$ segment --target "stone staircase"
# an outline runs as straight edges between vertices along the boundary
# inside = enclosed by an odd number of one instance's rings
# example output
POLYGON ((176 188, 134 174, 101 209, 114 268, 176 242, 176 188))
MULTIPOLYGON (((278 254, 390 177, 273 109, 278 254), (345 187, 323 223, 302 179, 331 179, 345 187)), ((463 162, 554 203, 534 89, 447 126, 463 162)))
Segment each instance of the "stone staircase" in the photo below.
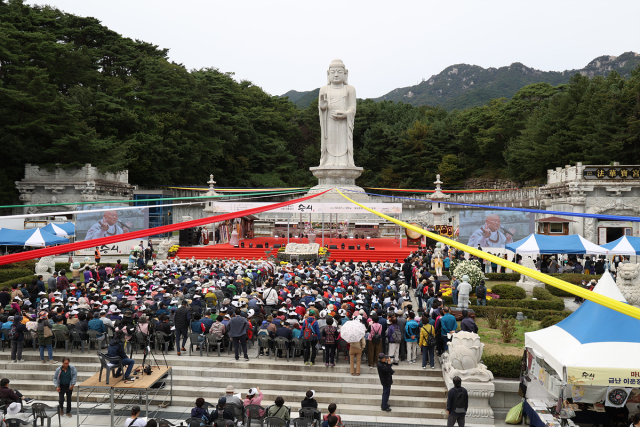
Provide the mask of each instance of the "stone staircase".
MULTIPOLYGON (((288 362, 284 359, 275 360, 264 356, 257 358, 257 348, 250 349, 250 362, 236 362, 232 355, 210 353, 209 357, 200 357, 198 351, 191 356, 178 356, 174 354, 166 356, 168 364, 173 367, 173 405, 164 410, 173 414, 174 421, 188 419, 190 409, 198 397, 215 404, 228 385, 233 385, 238 393, 244 396, 250 387, 260 387, 264 395, 263 406, 271 405, 277 396, 283 396, 286 406, 290 406, 294 418, 307 390, 314 388, 321 412, 326 413, 329 403, 337 403, 339 415, 346 421, 393 423, 412 425, 446 425, 446 390, 440 369, 422 370, 420 364, 402 363, 394 368, 395 372, 390 402, 393 411, 389 413, 380 410, 381 389, 376 369, 371 369, 364 362, 360 376, 350 376, 348 363, 343 356, 335 368, 326 368, 322 362, 310 367, 303 365, 301 358, 288 362)), ((58 365, 41 365, 38 352, 28 350, 22 355, 27 362, 15 364, 9 363, 9 352, 0 353, 0 377, 10 379, 12 388, 19 390, 26 396, 54 405, 57 400, 57 393, 53 387, 52 376, 58 365)), ((71 362, 78 370, 79 382, 86 380, 100 369, 95 352, 81 354, 76 351, 69 355, 71 362)), ((95 393, 86 401, 94 402, 102 396, 95 393)), ((58 350, 54 356, 56 360, 61 360, 64 350, 58 350)), ((150 403, 150 409, 158 410, 159 400, 150 403)), ((143 355, 139 354, 133 358, 140 364, 143 355)), ((158 362, 163 364, 163 359, 157 355, 158 362)), ((73 412, 75 416, 75 394, 73 412)), ((316 362, 321 360, 321 352, 316 362)))

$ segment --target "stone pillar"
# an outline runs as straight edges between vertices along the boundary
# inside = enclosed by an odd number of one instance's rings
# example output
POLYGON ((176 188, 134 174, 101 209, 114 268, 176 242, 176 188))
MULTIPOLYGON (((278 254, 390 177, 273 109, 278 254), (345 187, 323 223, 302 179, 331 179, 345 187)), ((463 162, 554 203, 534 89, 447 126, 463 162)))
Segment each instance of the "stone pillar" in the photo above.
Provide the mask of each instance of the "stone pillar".
POLYGON ((440 179, 440 175, 438 174, 434 183, 436 185, 436 189, 430 199, 433 200, 431 208, 431 212, 433 216, 434 220, 433 225, 444 225, 443 215, 446 213, 446 208, 442 201, 447 201, 450 197, 449 195, 445 195, 441 190, 441 184, 443 183, 440 179))

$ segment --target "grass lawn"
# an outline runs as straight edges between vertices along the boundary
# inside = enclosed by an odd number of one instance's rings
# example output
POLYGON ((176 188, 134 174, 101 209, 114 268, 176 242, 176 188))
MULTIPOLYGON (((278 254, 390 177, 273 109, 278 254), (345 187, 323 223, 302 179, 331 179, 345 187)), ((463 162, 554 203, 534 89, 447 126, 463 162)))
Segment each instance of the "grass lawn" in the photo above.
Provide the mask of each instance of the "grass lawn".
POLYGON ((540 321, 524 321, 530 322, 526 328, 522 322, 516 321, 516 331, 510 343, 503 343, 502 335, 499 329, 490 329, 487 320, 483 318, 480 318, 475 320, 478 326, 480 338, 485 345, 484 354, 493 354, 522 355, 524 343, 524 333, 534 331, 540 329, 540 321))

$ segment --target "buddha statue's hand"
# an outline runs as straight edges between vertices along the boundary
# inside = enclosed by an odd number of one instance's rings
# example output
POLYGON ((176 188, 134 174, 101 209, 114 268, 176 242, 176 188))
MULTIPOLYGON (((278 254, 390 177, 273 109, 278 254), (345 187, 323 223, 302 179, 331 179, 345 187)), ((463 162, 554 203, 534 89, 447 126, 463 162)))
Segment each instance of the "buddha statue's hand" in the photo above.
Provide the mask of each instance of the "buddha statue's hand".
POLYGON ((321 94, 319 101, 319 105, 320 109, 325 110, 328 108, 327 96, 328 95, 324 94, 322 96, 321 94))
POLYGON ((337 110, 333 112, 332 113, 332 118, 337 120, 338 119, 346 119, 347 117, 347 113, 341 110, 337 110))

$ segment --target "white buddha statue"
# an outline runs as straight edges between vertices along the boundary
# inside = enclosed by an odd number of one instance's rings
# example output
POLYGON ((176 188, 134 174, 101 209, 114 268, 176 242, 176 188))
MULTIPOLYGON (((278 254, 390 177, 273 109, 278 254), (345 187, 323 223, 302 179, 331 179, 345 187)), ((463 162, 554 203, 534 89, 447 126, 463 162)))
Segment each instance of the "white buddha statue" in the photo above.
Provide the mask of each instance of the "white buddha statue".
POLYGON ((321 153, 320 166, 347 166, 354 167, 353 152, 353 133, 356 110, 356 95, 354 86, 348 85, 348 71, 341 60, 335 58, 330 65, 327 75, 327 86, 321 87, 319 94, 319 109, 321 129, 321 153))

